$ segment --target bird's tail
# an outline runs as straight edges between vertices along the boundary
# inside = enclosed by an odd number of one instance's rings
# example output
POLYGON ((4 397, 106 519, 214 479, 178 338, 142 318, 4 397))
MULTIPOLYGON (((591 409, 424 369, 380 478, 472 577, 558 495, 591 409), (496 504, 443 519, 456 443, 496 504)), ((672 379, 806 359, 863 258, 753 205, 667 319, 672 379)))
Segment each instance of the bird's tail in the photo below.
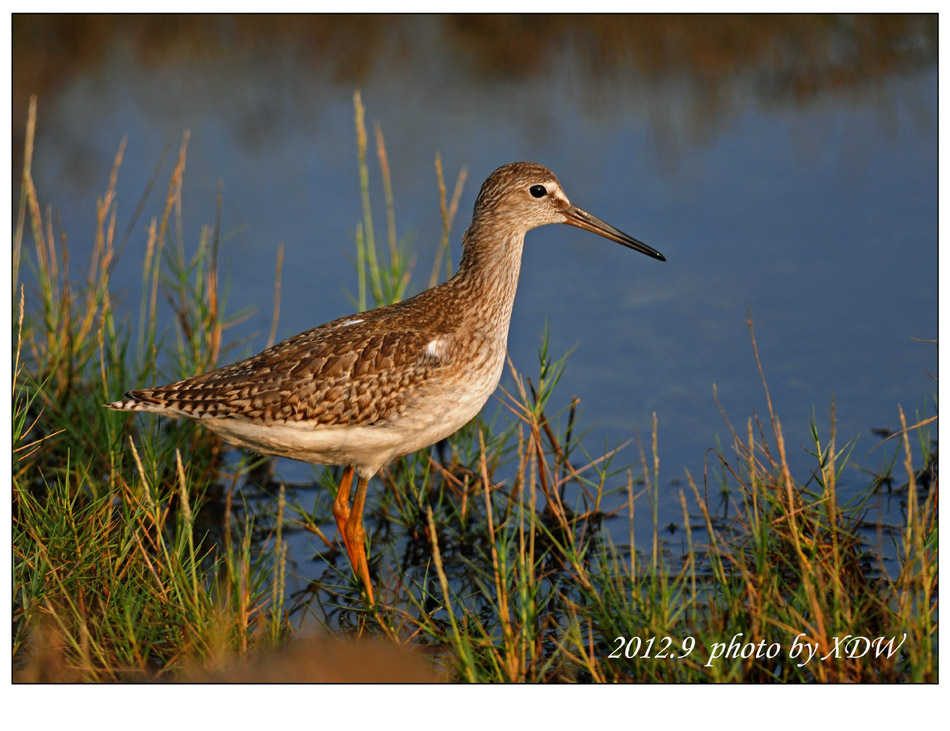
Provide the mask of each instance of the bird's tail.
POLYGON ((131 391, 124 394, 124 399, 102 405, 111 410, 120 411, 147 412, 161 414, 169 416, 177 416, 176 410, 170 409, 167 404, 149 398, 148 392, 138 391, 131 391))

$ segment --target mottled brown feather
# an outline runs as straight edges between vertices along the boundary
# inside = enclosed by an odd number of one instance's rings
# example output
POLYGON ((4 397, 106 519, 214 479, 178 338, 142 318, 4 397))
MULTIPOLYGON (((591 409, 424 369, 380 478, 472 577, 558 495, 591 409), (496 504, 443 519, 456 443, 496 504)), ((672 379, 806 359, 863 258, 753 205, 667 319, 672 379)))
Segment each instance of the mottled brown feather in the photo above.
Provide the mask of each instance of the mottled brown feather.
POLYGON ((433 337, 451 338, 457 308, 444 306, 440 317, 432 317, 425 291, 417 297, 392 306, 339 319, 297 335, 245 360, 165 386, 129 391, 124 397, 140 403, 172 408, 195 418, 243 417, 266 422, 308 421, 316 425, 369 425, 393 419, 412 400, 413 390, 445 377, 451 353, 442 361, 426 350, 433 337), (420 311, 428 313, 422 320, 416 316, 420 311))

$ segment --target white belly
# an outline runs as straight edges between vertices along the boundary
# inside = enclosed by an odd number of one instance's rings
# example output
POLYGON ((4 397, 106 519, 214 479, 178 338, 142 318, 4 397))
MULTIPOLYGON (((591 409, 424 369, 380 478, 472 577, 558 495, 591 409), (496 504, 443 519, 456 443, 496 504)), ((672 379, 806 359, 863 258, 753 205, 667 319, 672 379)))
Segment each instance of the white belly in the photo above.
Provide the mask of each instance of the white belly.
POLYGON ((463 387, 456 383, 426 394, 416 400, 411 411, 401 415, 396 421, 367 426, 352 425, 340 426, 313 426, 302 422, 264 423, 237 418, 205 418, 200 421, 230 442, 265 454, 288 457, 310 463, 330 465, 353 465, 370 475, 392 459, 423 449, 455 433, 477 415, 497 385, 503 363, 499 362, 495 375, 473 388, 471 384, 463 387))

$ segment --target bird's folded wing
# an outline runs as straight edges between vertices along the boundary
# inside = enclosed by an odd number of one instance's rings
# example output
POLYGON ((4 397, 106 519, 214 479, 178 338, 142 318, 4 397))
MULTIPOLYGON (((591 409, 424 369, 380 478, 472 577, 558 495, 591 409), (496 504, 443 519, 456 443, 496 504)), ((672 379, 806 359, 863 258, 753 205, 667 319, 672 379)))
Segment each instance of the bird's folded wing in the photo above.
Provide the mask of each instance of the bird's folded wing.
POLYGON ((379 329, 355 316, 312 329, 242 361, 163 387, 130 391, 124 400, 110 407, 152 411, 195 418, 242 418, 282 423, 307 422, 316 425, 372 424, 391 419, 410 404, 415 390, 440 378, 451 337, 434 338, 432 331, 379 329))

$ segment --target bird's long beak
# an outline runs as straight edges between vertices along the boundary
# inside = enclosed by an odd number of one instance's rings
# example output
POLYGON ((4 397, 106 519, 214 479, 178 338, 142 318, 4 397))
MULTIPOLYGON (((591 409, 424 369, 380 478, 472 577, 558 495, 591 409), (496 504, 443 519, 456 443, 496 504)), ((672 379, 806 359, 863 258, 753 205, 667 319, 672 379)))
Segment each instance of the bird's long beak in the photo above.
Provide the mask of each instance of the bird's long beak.
POLYGON ((661 261, 666 261, 665 257, 659 252, 649 246, 577 207, 572 205, 564 213, 566 219, 564 223, 590 231, 634 250, 652 257, 661 261))

